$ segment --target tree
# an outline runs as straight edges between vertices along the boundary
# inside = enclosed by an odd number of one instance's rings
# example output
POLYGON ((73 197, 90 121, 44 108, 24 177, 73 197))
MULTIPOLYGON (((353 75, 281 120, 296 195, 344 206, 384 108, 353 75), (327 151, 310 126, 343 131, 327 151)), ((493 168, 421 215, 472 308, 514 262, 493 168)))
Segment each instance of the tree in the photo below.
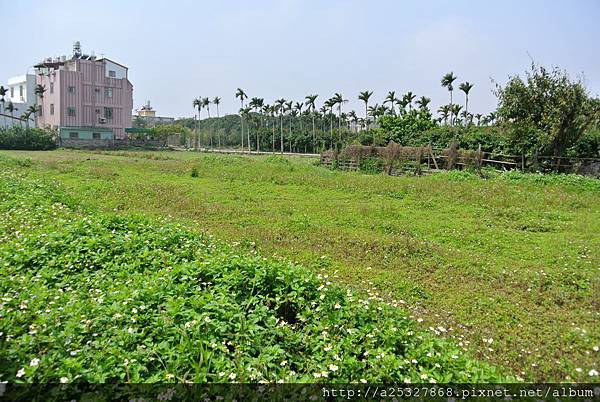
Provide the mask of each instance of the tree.
POLYGON ((422 110, 426 110, 428 109, 428 105, 431 101, 431 99, 425 96, 422 96, 418 99, 417 99, 416 103, 419 107, 422 110))
POLYGON ((39 109, 37 105, 32 105, 28 107, 25 113, 27 113, 26 125, 28 129, 29 127, 29 120, 30 116, 34 116, 34 118, 39 109))
MULTIPOLYGON (((210 101, 208 97, 204 97, 201 101, 202 103, 202 107, 207 109, 208 118, 210 119, 210 101)), ((212 140, 213 140, 212 136, 212 132, 209 128, 209 133, 210 138, 209 140, 210 146, 212 149, 213 145, 212 140)))
POLYGON ((203 102, 201 97, 200 97, 193 99, 193 108, 198 110, 198 117, 196 121, 196 133, 195 148, 198 148, 199 144, 199 131, 198 133, 199 127, 200 113, 201 111, 203 102))
MULTIPOLYGON (((219 109, 219 105, 221 101, 221 98, 217 96, 216 98, 215 96, 212 102, 215 106, 216 108, 217 117, 219 123, 220 122, 219 109)), ((218 146, 220 149, 222 145, 221 142, 221 138, 219 128, 217 127, 218 146)))
POLYGON ((395 91, 389 91, 383 103, 383 104, 390 103, 390 106, 391 114, 395 114, 395 104, 396 104, 398 100, 395 95, 395 91))
POLYGON ((341 130, 342 118, 341 120, 342 107, 343 103, 347 103, 347 100, 342 98, 344 97, 339 93, 335 93, 334 97, 332 98, 333 104, 338 106, 338 136, 341 140, 341 130))
POLYGON ((283 140, 283 117, 286 100, 283 98, 276 100, 276 106, 278 113, 279 111, 280 119, 280 151, 282 155, 284 151, 283 140))
POLYGON ((459 89, 465 93, 465 112, 468 113, 468 109, 469 93, 473 86, 473 84, 472 84, 467 81, 465 81, 459 85, 459 89))
MULTIPOLYGON (((3 86, 0 86, 0 105, 2 106, 0 109, 0 113, 3 113, 4 111, 5 96, 7 95, 8 91, 8 89, 3 86)), ((4 117, 4 125, 6 128, 6 117, 4 117)))
POLYGON ((412 103, 414 100, 416 96, 410 91, 406 93, 403 98, 406 103, 409 107, 409 110, 412 110, 412 103))
POLYGON ((315 139, 315 110, 316 106, 315 102, 318 96, 319 95, 315 94, 313 95, 309 95, 304 98, 306 99, 305 103, 308 108, 311 112, 312 124, 312 132, 313 152, 314 152, 316 146, 315 139))
POLYGON ((34 92, 39 98, 43 99, 44 95, 44 94, 46 91, 46 89, 44 85, 39 84, 37 85, 36 86, 34 92))
MULTIPOLYGON (((497 111, 497 116, 509 133, 509 137, 515 147, 524 152, 550 152, 557 157, 564 156, 567 149, 575 143, 581 136, 590 123, 591 101, 581 79, 574 81, 570 79, 566 72, 557 68, 550 70, 532 63, 530 71, 526 71, 524 80, 518 76, 511 76, 504 88, 497 84, 495 93, 498 98, 499 105, 497 111)), ((495 120, 496 116, 489 116, 490 123, 495 120)))
POLYGON ((365 127, 367 132, 369 130, 368 119, 369 109, 368 104, 369 100, 373 93, 373 91, 370 91, 366 90, 368 91, 363 91, 359 93, 358 99, 364 102, 365 104, 365 120, 366 122, 365 127))
MULTIPOLYGON (((454 104, 453 103, 452 97, 453 91, 453 82, 458 78, 452 73, 454 72, 449 72, 442 77, 441 82, 442 87, 444 87, 448 89, 450 96, 450 105, 454 104)), ((452 116, 450 116, 451 125, 452 123, 452 116)), ((450 112, 451 114, 451 109, 450 112)))
MULTIPOLYGON (((244 100, 248 97, 246 93, 241 88, 237 88, 237 90, 235 94, 235 97, 240 99, 241 104, 241 108, 240 111, 245 108, 244 107, 244 100)), ((242 114, 240 112, 241 128, 241 147, 242 153, 244 150, 244 132, 243 128, 244 124, 243 125, 244 121, 242 114)))
POLYGON ((14 117, 13 112, 14 114, 15 109, 14 104, 9 100, 8 104, 6 106, 5 111, 8 111, 10 113, 11 117, 14 117))

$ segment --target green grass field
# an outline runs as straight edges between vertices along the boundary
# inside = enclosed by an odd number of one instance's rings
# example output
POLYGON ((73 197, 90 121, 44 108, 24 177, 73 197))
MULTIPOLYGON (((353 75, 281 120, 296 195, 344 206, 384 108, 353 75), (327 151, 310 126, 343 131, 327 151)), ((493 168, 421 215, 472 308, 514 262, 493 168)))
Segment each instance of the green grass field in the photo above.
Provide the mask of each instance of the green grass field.
POLYGON ((599 381, 588 372, 600 369, 599 297, 600 237, 600 181, 576 177, 499 174, 485 180, 458 171, 425 177, 392 177, 331 171, 315 166, 311 159, 271 157, 242 157, 170 152, 0 152, 0 156, 12 159, 2 166, 36 179, 54 180, 84 207, 110 214, 129 215, 136 214, 180 224, 193 231, 204 231, 251 252, 255 248, 264 256, 288 259, 345 286, 388 300, 391 305, 408 312, 416 325, 438 337, 450 338, 473 357, 506 369, 513 374, 528 381, 599 381))

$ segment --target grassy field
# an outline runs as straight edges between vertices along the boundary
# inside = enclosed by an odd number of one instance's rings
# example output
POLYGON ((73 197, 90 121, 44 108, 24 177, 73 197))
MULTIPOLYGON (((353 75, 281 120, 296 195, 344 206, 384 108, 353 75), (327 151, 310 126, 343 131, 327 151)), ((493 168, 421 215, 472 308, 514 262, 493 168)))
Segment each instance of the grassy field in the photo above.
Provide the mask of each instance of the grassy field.
POLYGON ((505 368, 525 380, 560 381, 564 380, 593 381, 589 371, 598 369, 600 338, 598 323, 600 312, 598 296, 600 257, 600 181, 580 178, 506 174, 484 180, 458 171, 426 177, 387 177, 330 171, 313 165, 315 161, 301 158, 217 156, 170 152, 155 153, 54 151, 50 152, 0 152, 1 156, 18 159, 10 165, 31 178, 54 179, 84 206, 110 213, 164 218, 194 231, 206 231, 223 240, 235 242, 247 250, 257 249, 261 254, 293 260, 332 280, 385 299, 410 315, 421 329, 440 337, 453 338, 460 347, 479 359, 505 368))

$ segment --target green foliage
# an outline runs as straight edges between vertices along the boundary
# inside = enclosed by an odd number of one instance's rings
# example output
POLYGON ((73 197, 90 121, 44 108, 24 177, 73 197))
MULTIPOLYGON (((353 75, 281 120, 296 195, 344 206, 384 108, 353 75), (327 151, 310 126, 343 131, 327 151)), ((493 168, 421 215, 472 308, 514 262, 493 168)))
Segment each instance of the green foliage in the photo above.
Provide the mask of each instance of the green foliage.
POLYGON ((26 128, 18 126, 10 126, 12 127, 4 128, 0 127, 0 149, 17 150, 49 150, 54 149, 57 147, 55 139, 57 136, 57 130, 33 128, 26 128))
POLYGON ((568 149, 567 155, 572 157, 595 158, 600 158, 600 127, 596 127, 586 131, 572 147, 568 149))
POLYGON ((414 136, 435 127, 436 123, 432 119, 430 112, 426 109, 417 110, 413 109, 408 112, 397 115, 383 115, 378 121, 380 128, 387 135, 383 138, 386 143, 392 140, 402 145, 406 145, 412 140, 414 136))
POLYGON ((506 127, 512 147, 523 153, 531 154, 538 150, 543 154, 552 154, 556 156, 563 156, 568 148, 575 144, 590 123, 591 103, 582 81, 572 81, 565 72, 556 68, 550 71, 543 67, 532 64, 531 70, 526 72, 526 76, 524 80, 518 76, 511 77, 505 87, 497 86, 496 94, 499 100, 498 115, 506 127))
POLYGON ((357 382, 362 379, 372 382, 495 382, 514 380, 488 365, 471 359, 454 344, 418 330, 402 310, 386 305, 381 297, 365 296, 331 283, 326 276, 317 276, 300 267, 286 262, 269 260, 213 240, 210 236, 162 221, 152 221, 138 217, 121 217, 81 211, 63 191, 54 185, 5 172, 0 175, 0 266, 2 298, 0 302, 0 374, 4 381, 25 382, 87 381, 92 382, 256 382, 260 381, 311 382, 318 381, 357 382))

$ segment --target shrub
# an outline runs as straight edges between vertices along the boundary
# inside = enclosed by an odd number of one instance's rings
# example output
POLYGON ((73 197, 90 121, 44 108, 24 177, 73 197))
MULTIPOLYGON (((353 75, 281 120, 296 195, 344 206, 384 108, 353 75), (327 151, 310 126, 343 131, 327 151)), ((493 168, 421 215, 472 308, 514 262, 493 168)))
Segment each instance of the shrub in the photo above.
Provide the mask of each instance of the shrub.
POLYGON ((57 148, 55 139, 57 135, 56 130, 33 128, 25 128, 17 126, 13 126, 8 128, 0 128, 0 149, 19 150, 51 150, 57 148))

